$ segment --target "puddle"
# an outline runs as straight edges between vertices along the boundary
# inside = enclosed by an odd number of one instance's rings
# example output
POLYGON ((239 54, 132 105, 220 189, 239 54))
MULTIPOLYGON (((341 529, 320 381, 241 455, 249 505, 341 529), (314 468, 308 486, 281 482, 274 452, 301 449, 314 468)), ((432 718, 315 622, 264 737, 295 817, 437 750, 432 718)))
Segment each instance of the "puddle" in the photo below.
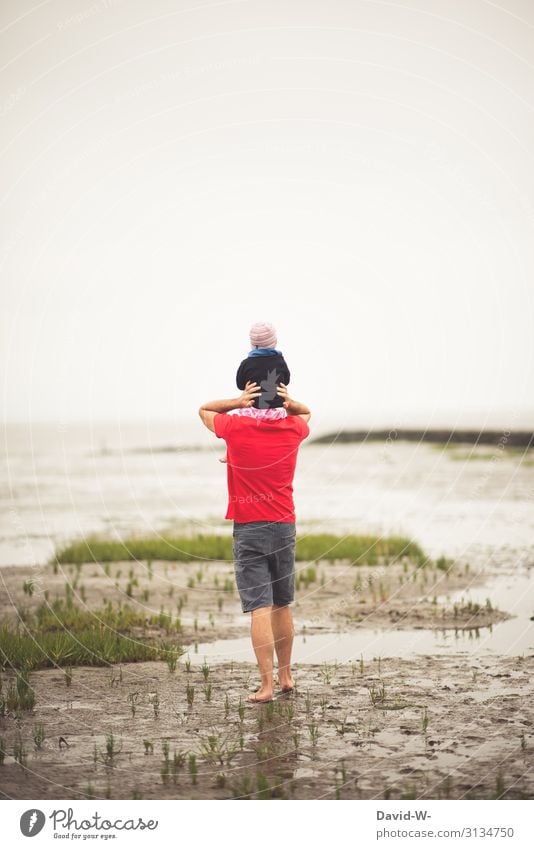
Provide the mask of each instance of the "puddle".
MULTIPOLYGON (((404 630, 392 631, 360 629, 350 633, 332 634, 333 633, 294 637, 293 660, 297 663, 347 662, 358 661, 363 654, 364 660, 371 660, 375 657, 408 657, 414 655, 448 654, 452 652, 477 653, 484 650, 488 652, 495 651, 492 645, 495 635, 487 628, 478 631, 437 633, 430 630, 404 630)), ((244 638, 199 644, 196 654, 213 662, 225 662, 233 659, 237 662, 255 662, 249 636, 244 638)), ((528 650, 534 650, 534 629, 530 627, 530 638, 519 641, 514 633, 513 650, 507 651, 501 648, 495 653, 516 655, 528 650)), ((492 626, 494 632, 508 623, 492 626)))
POLYGON ((302 767, 296 769, 293 774, 293 778, 296 779, 315 778, 319 776, 319 771, 310 768, 302 767))
POLYGON ((489 651, 506 655, 516 655, 534 651, 534 622, 530 619, 534 614, 534 578, 529 570, 526 574, 503 574, 493 578, 491 582, 482 586, 465 589, 438 599, 440 603, 454 604, 463 600, 467 602, 470 600, 484 606, 488 597, 494 606, 512 615, 514 618, 485 629, 480 629, 480 646, 489 651))
MULTIPOLYGON (((534 585, 530 575, 501 575, 488 584, 442 597, 441 601, 450 604, 465 599, 484 605, 488 596, 496 607, 513 615, 512 619, 483 628, 453 631, 438 631, 427 629, 400 629, 361 628, 347 633, 325 633, 310 635, 297 635, 294 640, 293 659, 295 663, 357 662, 362 654, 365 661, 377 657, 408 657, 416 655, 448 654, 453 652, 498 654, 512 656, 534 652, 534 623, 529 619, 534 613, 534 585)), ((199 643, 197 649, 191 648, 189 654, 215 662, 235 661, 256 663, 249 637, 217 641, 210 643, 199 643)))

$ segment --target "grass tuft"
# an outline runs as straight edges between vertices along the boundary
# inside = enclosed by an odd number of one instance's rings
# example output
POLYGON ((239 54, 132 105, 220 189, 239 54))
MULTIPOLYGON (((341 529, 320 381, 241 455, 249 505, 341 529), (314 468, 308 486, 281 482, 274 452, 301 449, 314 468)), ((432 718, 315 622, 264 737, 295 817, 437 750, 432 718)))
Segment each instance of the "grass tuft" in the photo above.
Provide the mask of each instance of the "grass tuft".
POLYGON ((175 658, 180 657, 183 651, 180 647, 163 641, 149 640, 133 635, 132 629, 151 625, 160 626, 160 615, 147 618, 127 605, 113 606, 110 602, 100 610, 91 611, 77 607, 71 602, 58 599, 51 604, 41 604, 32 612, 25 612, 22 625, 20 620, 16 623, 6 620, 0 623, 0 666, 29 671, 33 669, 55 666, 64 666, 65 682, 68 687, 72 681, 72 667, 82 665, 99 666, 117 663, 164 659, 172 666, 175 658))
MULTIPOLYGON (((153 560, 183 562, 213 560, 231 561, 233 557, 232 537, 221 535, 199 535, 195 537, 135 537, 119 541, 91 537, 73 542, 57 550, 54 563, 71 564, 153 560)), ((309 534, 298 539, 296 545, 296 559, 302 561, 324 560, 331 562, 342 559, 357 564, 375 564, 381 560, 389 562, 405 557, 412 558, 421 564, 425 559, 422 549, 414 542, 404 537, 382 537, 371 535, 355 535, 339 536, 331 534, 309 534)), ((305 577, 315 580, 317 575, 310 571, 305 577)), ((200 569, 196 574, 198 583, 203 574, 200 569)), ((192 575, 190 584, 194 586, 195 581, 192 575)))

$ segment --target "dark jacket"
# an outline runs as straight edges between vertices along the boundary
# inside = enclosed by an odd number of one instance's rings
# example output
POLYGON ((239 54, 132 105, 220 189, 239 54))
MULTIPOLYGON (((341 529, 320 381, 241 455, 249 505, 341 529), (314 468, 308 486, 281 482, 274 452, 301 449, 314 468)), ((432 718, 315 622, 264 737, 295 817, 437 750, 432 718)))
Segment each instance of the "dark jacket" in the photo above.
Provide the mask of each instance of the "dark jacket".
POLYGON ((262 390, 261 396, 255 399, 253 406, 262 409, 281 407, 284 400, 276 394, 276 388, 280 383, 289 384, 290 378, 290 372, 282 354, 279 352, 268 356, 249 356, 241 362, 236 375, 237 388, 244 391, 247 381, 253 381, 259 384, 262 390))

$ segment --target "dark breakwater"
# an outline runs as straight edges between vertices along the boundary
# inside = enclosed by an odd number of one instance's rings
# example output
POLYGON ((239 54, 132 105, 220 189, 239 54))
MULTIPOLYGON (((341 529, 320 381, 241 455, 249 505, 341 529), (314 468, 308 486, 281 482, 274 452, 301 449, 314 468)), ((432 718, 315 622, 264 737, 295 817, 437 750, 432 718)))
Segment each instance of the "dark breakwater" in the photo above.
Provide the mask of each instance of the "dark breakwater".
POLYGON ((454 430, 448 429, 397 429, 393 428, 389 430, 357 430, 353 431, 345 430, 329 433, 312 440, 313 444, 322 444, 345 443, 369 441, 402 441, 421 442, 445 444, 489 445, 501 450, 507 447, 528 449, 534 446, 534 432, 530 431, 489 430, 481 431, 461 429, 454 430))

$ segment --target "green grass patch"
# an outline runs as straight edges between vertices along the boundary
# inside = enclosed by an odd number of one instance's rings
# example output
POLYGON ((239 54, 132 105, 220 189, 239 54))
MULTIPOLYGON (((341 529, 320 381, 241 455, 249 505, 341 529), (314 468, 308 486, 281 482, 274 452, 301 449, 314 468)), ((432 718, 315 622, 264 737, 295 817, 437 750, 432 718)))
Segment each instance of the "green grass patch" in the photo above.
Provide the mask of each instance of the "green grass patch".
POLYGON ((27 670, 56 666, 76 666, 83 665, 98 666, 120 663, 154 660, 167 660, 171 652, 174 658, 183 654, 182 648, 168 641, 149 639, 130 633, 131 629, 152 625, 160 628, 168 634, 174 629, 169 616, 161 613, 148 617, 131 609, 128 605, 115 607, 110 604, 99 610, 89 611, 59 600, 50 605, 41 605, 33 612, 24 611, 24 617, 16 624, 5 622, 0 623, 0 667, 27 670))
POLYGON ((5 666, 28 670, 66 664, 75 665, 101 666, 117 663, 164 659, 168 653, 163 644, 145 641, 114 633, 109 630, 88 629, 74 633, 68 631, 47 633, 33 632, 21 633, 6 626, 0 626, 0 662, 5 666))
POLYGON ((76 606, 71 602, 58 599, 49 604, 42 603, 33 613, 24 612, 23 618, 30 617, 30 624, 33 620, 38 630, 42 633, 60 630, 68 630, 81 631, 97 627, 101 629, 107 628, 119 632, 127 632, 133 628, 150 626, 162 628, 168 633, 179 628, 175 621, 174 626, 170 614, 163 612, 149 615, 143 610, 136 610, 127 604, 119 604, 115 606, 110 602, 100 609, 95 610, 83 609, 76 606))
POLYGON ((338 560, 348 560, 355 564, 374 565, 380 561, 391 562, 399 560, 404 557, 412 559, 419 563, 427 558, 418 544, 404 537, 379 537, 371 535, 352 535, 342 536, 330 534, 314 534, 298 539, 296 546, 296 559, 302 561, 325 560, 331 562, 338 560))
MULTIPOLYGON (((232 536, 216 535, 201 535, 194 537, 159 537, 133 538, 122 541, 110 541, 94 538, 72 542, 56 552, 55 559, 59 564, 77 564, 91 562, 150 561, 193 561, 218 560, 233 561, 232 536)), ((298 538, 296 546, 296 561, 326 560, 332 562, 341 559, 355 563, 373 565, 380 561, 394 561, 406 556, 420 563, 426 559, 422 549, 414 542, 404 537, 380 537, 369 535, 355 535, 312 534, 298 538)))

